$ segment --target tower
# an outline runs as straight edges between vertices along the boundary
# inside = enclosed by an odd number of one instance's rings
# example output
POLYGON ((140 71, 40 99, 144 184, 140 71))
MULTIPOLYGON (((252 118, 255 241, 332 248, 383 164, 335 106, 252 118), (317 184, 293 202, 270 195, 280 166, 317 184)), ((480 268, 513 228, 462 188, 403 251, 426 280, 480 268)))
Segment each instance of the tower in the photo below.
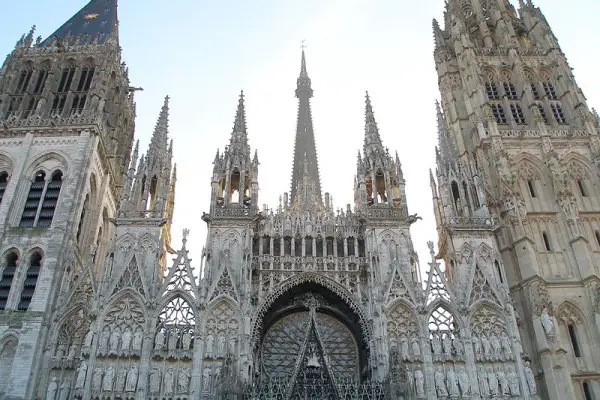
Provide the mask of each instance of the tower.
POLYGON ((541 10, 530 1, 519 1, 518 11, 506 0, 449 0, 446 4, 443 30, 434 19, 435 63, 439 79, 442 112, 438 107, 439 136, 436 181, 431 177, 439 236, 439 257, 445 260, 447 278, 467 288, 480 272, 492 288, 510 287, 509 319, 516 318, 523 353, 519 368, 524 368, 529 388, 536 389, 539 396, 550 399, 587 398, 600 390, 593 377, 598 374, 596 342, 600 341, 598 301, 599 272, 594 254, 600 244, 595 215, 598 209, 598 121, 589 108, 554 34, 541 10))
MULTIPOLYGON (((2 200, 0 207, 2 253, 0 267, 0 349, 3 364, 0 380, 0 396, 12 399, 35 398, 38 380, 45 374, 42 367, 50 356, 46 343, 66 304, 58 300, 67 286, 80 282, 94 282, 100 278, 109 240, 116 231, 109 220, 115 216, 132 147, 135 110, 126 67, 121 61, 116 0, 93 0, 45 40, 34 37, 35 27, 21 38, 0 69, 0 134, 3 147, 1 154, 2 200)), ((93 288, 92 283, 78 294, 83 302, 93 288)))

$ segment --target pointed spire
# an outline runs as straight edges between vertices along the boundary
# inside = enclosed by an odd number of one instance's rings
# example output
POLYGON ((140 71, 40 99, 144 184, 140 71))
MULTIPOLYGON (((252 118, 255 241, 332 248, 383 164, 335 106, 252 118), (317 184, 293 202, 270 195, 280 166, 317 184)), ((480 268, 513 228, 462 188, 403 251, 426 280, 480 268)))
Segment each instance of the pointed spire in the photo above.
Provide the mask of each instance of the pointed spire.
POLYGON ((441 29, 438 21, 434 18, 432 22, 432 24, 434 36, 435 47, 437 48, 444 44, 444 40, 443 33, 441 29))
POLYGON ((452 139, 448 135, 446 131, 446 127, 445 118, 442 112, 441 107, 438 101, 436 99, 436 109, 438 129, 438 146, 436 150, 436 154, 438 161, 444 164, 454 164, 458 161, 457 158, 457 152, 452 139))
POLYGON ((247 133, 246 118, 245 113, 244 98, 244 94, 243 90, 241 90, 239 99, 233 131, 235 133, 247 133))
POLYGON ((382 152, 384 150, 375 119, 369 94, 366 91, 365 102, 365 127, 364 150, 366 154, 369 149, 374 150, 378 150, 382 152))
POLYGON ((70 37, 76 38, 78 43, 84 44, 80 41, 85 40, 85 43, 97 42, 99 44, 103 44, 113 34, 117 34, 118 27, 117 10, 117 0, 92 0, 51 35, 41 43, 42 46, 51 45, 57 40, 59 41, 65 38, 70 37))
POLYGON ((229 147, 231 151, 239 150, 243 152, 248 151, 247 156, 250 157, 248 144, 247 131, 245 112, 244 98, 244 94, 242 89, 239 97, 235 120, 230 140, 230 145, 229 147))
POLYGON ((295 140, 290 202, 293 203, 297 200, 299 185, 303 185, 306 176, 314 188, 316 198, 319 204, 322 204, 322 199, 317 155, 310 104, 310 99, 313 93, 310 80, 306 70, 306 59, 303 45, 302 52, 300 76, 297 81, 296 97, 299 99, 296 135, 295 140))
POLYGON ((167 156, 169 152, 169 141, 168 137, 169 127, 169 96, 165 96, 164 102, 159 115, 150 144, 148 154, 148 163, 151 169, 163 156, 167 156))

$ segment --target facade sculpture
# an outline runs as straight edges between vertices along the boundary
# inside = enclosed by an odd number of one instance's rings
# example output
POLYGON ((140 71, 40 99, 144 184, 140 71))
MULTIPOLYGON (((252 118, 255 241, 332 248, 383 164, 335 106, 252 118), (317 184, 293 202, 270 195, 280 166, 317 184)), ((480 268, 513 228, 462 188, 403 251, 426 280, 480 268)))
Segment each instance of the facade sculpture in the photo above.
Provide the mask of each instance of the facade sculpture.
POLYGON ((408 211, 401 160, 384 147, 369 95, 365 101, 364 145, 358 156, 353 205, 335 210, 330 194, 322 191, 310 102, 313 92, 303 49, 297 86, 298 112, 290 193, 284 193, 277 208, 258 207, 259 159, 250 149, 243 92, 239 99, 229 143, 213 160, 210 208, 201 218, 209 228, 198 271, 191 264, 186 230, 179 250, 174 250, 170 238, 176 179, 169 129, 169 97, 165 98, 146 154, 134 142, 135 92, 120 54, 116 0, 93 0, 46 40, 35 39, 33 30, 21 38, 0 71, 0 217, 3 222, 3 252, 0 262, 0 359, 7 375, 0 375, 0 398, 19 399, 286 399, 584 399, 600 391, 594 343, 600 337, 600 287, 592 241, 600 241, 593 212, 600 196, 595 190, 600 160, 599 120, 588 107, 540 10, 529 1, 521 1, 519 13, 504 0, 448 0, 444 30, 434 20, 435 56, 442 98, 437 110, 439 143, 436 176, 430 175, 440 244, 429 243, 430 260, 422 272, 409 229, 421 219, 408 211))

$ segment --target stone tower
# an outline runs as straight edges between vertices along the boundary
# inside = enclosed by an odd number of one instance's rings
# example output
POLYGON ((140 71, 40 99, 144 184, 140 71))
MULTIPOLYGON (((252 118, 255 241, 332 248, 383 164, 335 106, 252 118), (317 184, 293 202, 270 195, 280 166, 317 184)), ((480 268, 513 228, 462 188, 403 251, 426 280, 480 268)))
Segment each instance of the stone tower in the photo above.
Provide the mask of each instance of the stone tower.
MULTIPOLYGON (((541 10, 529 0, 520 0, 518 12, 507 0, 450 0, 446 3, 444 30, 434 19, 435 59, 441 95, 441 107, 437 110, 439 129, 436 181, 431 177, 439 236, 439 258, 445 261, 447 278, 466 294, 471 286, 487 282, 491 288, 485 296, 496 296, 505 301, 501 288, 509 288, 511 300, 505 307, 511 320, 505 326, 514 331, 512 319, 516 317, 522 350, 518 367, 531 368, 542 399, 590 399, 600 396, 600 353, 597 345, 600 341, 600 276, 598 252, 600 248, 599 201, 600 134, 598 114, 591 112, 554 35, 541 10)), ((460 299, 467 308, 474 299, 472 295, 460 299)))
POLYGON ((121 61, 119 44, 116 0, 93 0, 45 40, 34 37, 34 29, 22 36, 0 69, 0 233, 0 366, 0 398, 34 399, 37 384, 51 355, 46 344, 63 311, 73 305, 62 302, 70 291, 77 290, 82 301, 91 294, 101 275, 109 240, 116 231, 110 221, 116 214, 133 140, 135 109, 125 66, 121 61))

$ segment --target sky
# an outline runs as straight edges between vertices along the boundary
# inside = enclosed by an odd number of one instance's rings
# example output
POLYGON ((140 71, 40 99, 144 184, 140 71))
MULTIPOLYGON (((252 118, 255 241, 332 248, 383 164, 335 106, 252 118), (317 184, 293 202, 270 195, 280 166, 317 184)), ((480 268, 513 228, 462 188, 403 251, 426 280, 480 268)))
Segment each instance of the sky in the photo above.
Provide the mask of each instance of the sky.
MULTIPOLYGON (((146 149, 165 95, 170 95, 170 135, 174 140, 174 153, 178 175, 173 226, 173 247, 179 248, 184 227, 191 230, 187 245, 194 264, 198 267, 207 229, 200 215, 209 210, 212 163, 216 151, 228 144, 240 90, 244 90, 250 147, 259 151, 259 202, 275 209, 280 195, 290 189, 297 102, 294 92, 300 68, 301 42, 305 39, 307 67, 314 91, 312 110, 323 191, 331 193, 335 206, 344 208, 352 202, 357 150, 362 148, 364 132, 364 94, 369 91, 384 146, 399 153, 405 177, 409 212, 423 217, 411 227, 413 242, 420 257, 421 268, 426 268, 430 258, 426 244, 429 240, 437 241, 429 181, 429 169, 434 167, 434 147, 437 141, 435 103, 439 95, 433 57, 432 17, 443 21, 444 0, 256 0, 252 1, 144 0, 121 0, 119 5, 120 39, 124 59, 129 67, 131 84, 145 88, 136 94, 137 109, 136 134, 142 149, 146 149)), ((546 16, 591 106, 600 109, 600 82, 597 71, 600 60, 600 27, 597 23, 600 5, 596 0, 534 0, 546 16)), ((86 4, 86 0, 4 0, 0 17, 0 50, 9 53, 20 36, 36 24, 38 33, 45 38, 86 4)))

